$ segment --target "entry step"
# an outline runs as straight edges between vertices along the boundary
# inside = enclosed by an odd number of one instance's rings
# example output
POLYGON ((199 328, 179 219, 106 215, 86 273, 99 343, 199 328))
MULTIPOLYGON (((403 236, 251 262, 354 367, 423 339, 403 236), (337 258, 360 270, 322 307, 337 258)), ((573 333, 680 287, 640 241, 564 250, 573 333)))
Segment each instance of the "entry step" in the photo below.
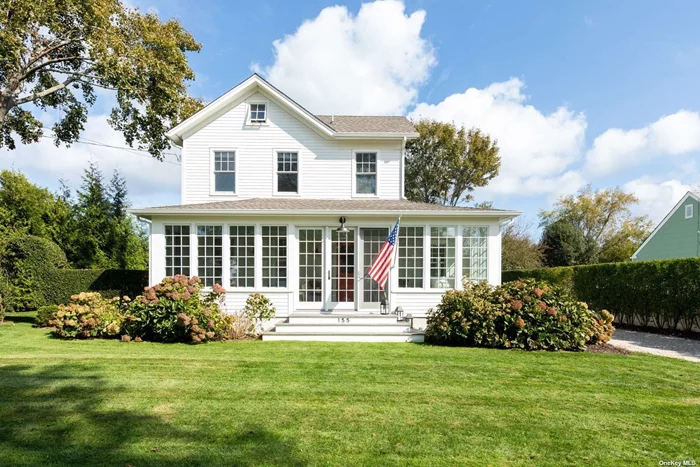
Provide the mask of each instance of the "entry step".
POLYGON ((420 332, 402 333, 319 333, 299 332, 291 333, 267 332, 262 335, 263 341, 279 341, 283 340, 290 341, 316 341, 339 342, 401 342, 424 343, 424 333, 420 332))
POLYGON ((376 323, 366 324, 353 322, 347 323, 339 323, 335 322, 325 323, 281 323, 276 325, 275 332, 282 333, 340 333, 344 334, 361 333, 407 333, 411 331, 411 326, 407 323, 397 323, 395 320, 392 324, 376 323))
POLYGON ((397 319, 397 315, 365 314, 354 314, 346 313, 342 314, 330 313, 292 313, 287 320, 291 324, 328 324, 332 323, 345 324, 393 324, 400 323, 397 319))

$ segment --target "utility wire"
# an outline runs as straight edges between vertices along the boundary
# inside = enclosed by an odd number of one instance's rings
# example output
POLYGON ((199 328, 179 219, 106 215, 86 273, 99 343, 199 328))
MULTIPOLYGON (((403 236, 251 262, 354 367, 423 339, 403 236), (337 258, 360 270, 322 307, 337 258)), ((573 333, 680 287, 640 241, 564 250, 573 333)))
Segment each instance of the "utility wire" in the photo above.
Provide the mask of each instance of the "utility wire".
MULTIPOLYGON (((136 151, 148 152, 140 150, 127 147, 111 145, 106 143, 101 142, 92 140, 82 137, 80 137, 78 141, 74 141, 73 143, 83 144, 120 150, 124 151, 140 156, 149 158, 153 159, 153 156, 147 154, 143 154, 136 151)), ((179 162, 169 161, 165 159, 160 162, 168 163, 174 165, 180 166, 181 164, 179 162)), ((168 155, 173 155, 179 159, 179 155, 175 153, 162 153, 168 155)), ((45 138, 49 138, 53 139, 53 137, 49 135, 41 135, 45 138)))

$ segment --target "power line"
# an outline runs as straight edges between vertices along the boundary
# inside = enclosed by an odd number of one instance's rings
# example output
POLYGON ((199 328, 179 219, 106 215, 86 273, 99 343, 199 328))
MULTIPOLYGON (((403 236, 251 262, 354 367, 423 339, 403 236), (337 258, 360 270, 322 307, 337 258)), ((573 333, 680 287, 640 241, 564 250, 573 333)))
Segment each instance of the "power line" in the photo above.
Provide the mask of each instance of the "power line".
MULTIPOLYGON (((148 154, 143 154, 137 151, 146 152, 148 151, 144 151, 127 147, 111 145, 106 143, 101 142, 92 140, 82 137, 80 137, 78 141, 74 141, 73 143, 83 144, 120 150, 128 152, 133 154, 151 159, 154 157, 148 154)), ((170 161, 164 159, 161 162, 167 163, 179 166, 182 165, 178 162, 170 161)), ((164 153, 162 154, 176 156, 179 160, 179 155, 175 153, 164 153)), ((49 135, 42 135, 41 137, 54 139, 49 135)))

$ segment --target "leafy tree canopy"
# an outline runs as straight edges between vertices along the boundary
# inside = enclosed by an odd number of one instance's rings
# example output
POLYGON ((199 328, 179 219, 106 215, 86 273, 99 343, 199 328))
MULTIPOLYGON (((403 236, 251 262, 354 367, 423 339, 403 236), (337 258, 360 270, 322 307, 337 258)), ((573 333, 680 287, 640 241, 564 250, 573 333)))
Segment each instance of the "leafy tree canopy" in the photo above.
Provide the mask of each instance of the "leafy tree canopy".
MULTIPOLYGON (((638 198, 617 188, 611 189, 593 190, 589 185, 574 195, 564 196, 559 199, 552 210, 540 212, 541 223, 544 228, 543 242, 545 257, 553 253, 552 246, 545 243, 549 225, 560 223, 553 232, 573 241, 572 249, 580 248, 576 262, 571 264, 588 264, 600 262, 626 261, 651 231, 652 223, 646 216, 632 216, 631 207, 638 203, 638 198), (570 225, 575 233, 575 238, 571 233, 566 225, 570 225), (578 243, 582 238, 582 246, 578 243)), ((547 264, 560 260, 546 259, 547 264)), ((567 255, 557 254, 560 259, 567 255)))
POLYGON ((502 270, 527 269, 535 269, 542 266, 542 254, 540 245, 533 241, 530 235, 532 224, 517 218, 516 220, 504 226, 501 233, 502 243, 502 270))
POLYGON ((56 145, 77 141, 87 119, 88 109, 96 100, 95 87, 114 91, 117 104, 112 110, 109 122, 117 130, 123 133, 128 144, 148 151, 155 157, 162 158, 164 150, 170 147, 164 131, 201 108, 201 102, 187 95, 187 83, 195 78, 187 62, 186 53, 199 51, 201 47, 176 19, 162 23, 156 14, 129 9, 119 0, 0 0, 0 132, 0 147, 16 148, 15 134, 25 144, 38 141, 43 133, 43 126, 36 114, 49 109, 61 109, 61 116, 52 127, 56 145))
POLYGON ((454 206, 472 199, 471 193, 475 188, 484 186, 498 174, 500 166, 497 143, 478 129, 457 128, 454 124, 428 120, 422 120, 414 124, 419 134, 418 138, 407 142, 405 174, 406 186, 405 194, 408 199, 415 201, 454 206))

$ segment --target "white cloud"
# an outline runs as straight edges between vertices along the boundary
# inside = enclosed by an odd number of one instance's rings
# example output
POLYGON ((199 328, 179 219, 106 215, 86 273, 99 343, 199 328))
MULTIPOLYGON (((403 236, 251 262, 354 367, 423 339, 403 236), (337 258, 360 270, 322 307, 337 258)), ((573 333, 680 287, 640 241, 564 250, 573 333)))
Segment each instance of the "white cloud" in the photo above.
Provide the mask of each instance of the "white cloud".
POLYGON ((693 186, 684 183, 676 179, 668 180, 658 183, 648 176, 645 176, 628 182, 623 185, 623 190, 632 193, 639 199, 639 204, 634 208, 635 214, 646 214, 656 223, 660 222, 675 204, 689 191, 693 190, 693 186))
POLYGON ((406 15, 404 2, 389 0, 363 4, 355 17, 344 5, 324 8, 316 18, 304 22, 295 33, 273 43, 275 57, 272 65, 264 67, 253 63, 252 69, 261 73, 276 86, 314 113, 355 114, 402 114, 415 102, 419 86, 427 81, 431 69, 436 63, 432 45, 420 35, 426 14, 422 9, 406 15))
POLYGON ((468 128, 477 127, 497 139, 502 161, 500 174, 481 192, 495 194, 520 194, 524 195, 557 194, 573 192, 584 183, 579 173, 568 169, 580 158, 587 124, 584 114, 577 114, 562 106, 549 115, 526 103, 528 97, 523 93, 524 83, 515 77, 507 81, 494 83, 483 89, 469 88, 463 93, 453 94, 437 104, 420 103, 408 116, 415 119, 423 117, 444 121, 450 121, 468 128))
POLYGON ((652 159, 663 156, 672 156, 686 154, 696 151, 700 151, 700 113, 682 110, 674 114, 663 117, 651 124, 642 128, 627 130, 617 128, 609 129, 596 138, 586 156, 586 171, 597 176, 617 173, 628 169, 633 166, 640 165, 652 159))
MULTIPOLYGON (((118 149, 76 143, 70 147, 56 147, 51 138, 42 138, 38 143, 27 145, 18 144, 17 149, 10 151, 4 148, 0 153, 0 168, 13 168, 21 171, 34 183, 56 189, 60 178, 66 179, 73 188, 78 187, 81 181, 81 175, 91 159, 96 161, 108 180, 111 176, 116 167, 126 178, 129 191, 129 198, 135 207, 153 206, 164 204, 179 204, 180 166, 172 163, 177 161, 174 156, 167 156, 168 163, 158 161, 145 152, 130 152, 118 149)), ((109 126, 106 115, 91 115, 81 136, 85 140, 94 141, 114 146, 127 146, 122 135, 109 126)), ((48 114, 41 118, 49 123, 51 118, 48 114)))

